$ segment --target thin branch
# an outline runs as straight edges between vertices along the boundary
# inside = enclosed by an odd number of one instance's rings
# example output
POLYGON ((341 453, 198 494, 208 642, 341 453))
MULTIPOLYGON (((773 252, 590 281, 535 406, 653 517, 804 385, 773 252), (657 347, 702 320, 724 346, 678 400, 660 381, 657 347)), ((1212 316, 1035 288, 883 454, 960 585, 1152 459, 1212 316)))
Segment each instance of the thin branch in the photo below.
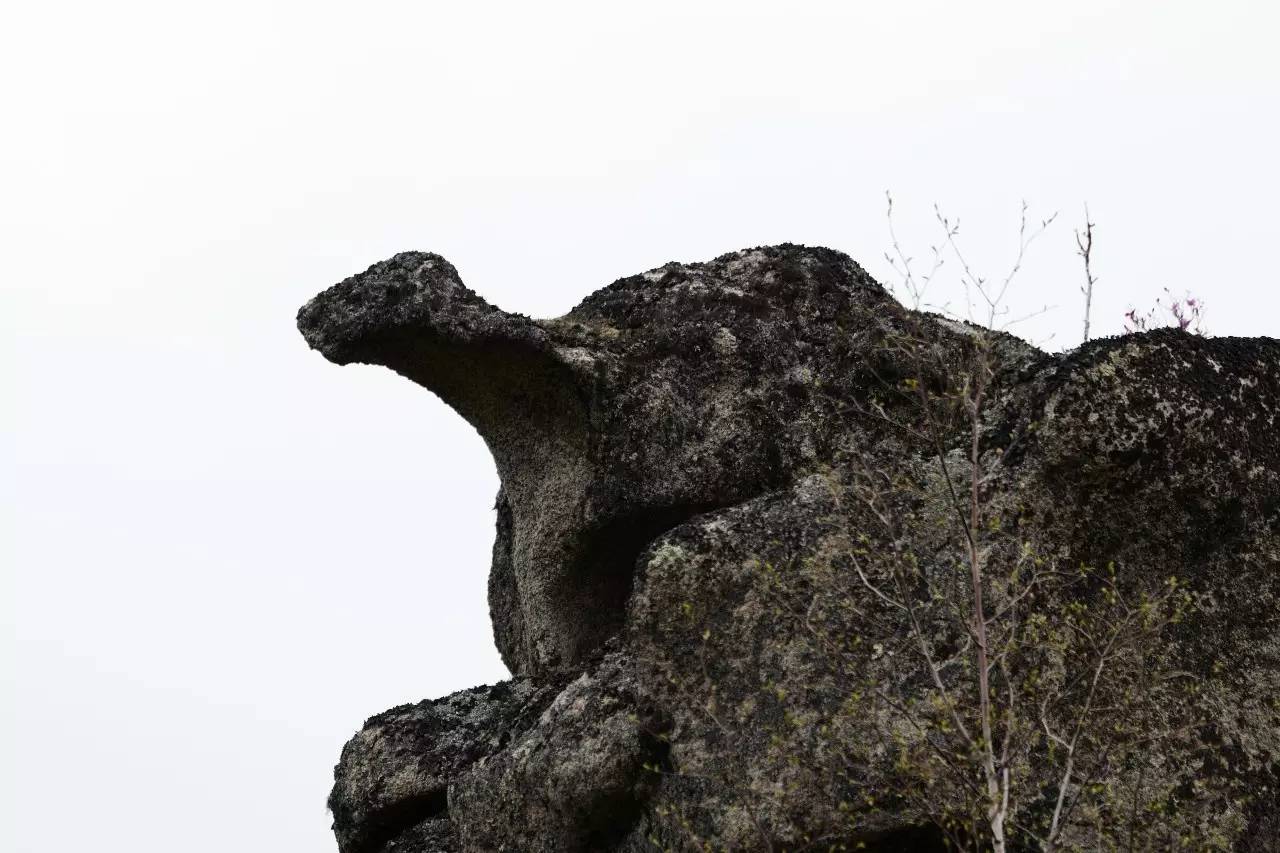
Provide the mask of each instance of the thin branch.
POLYGON ((1079 255, 1083 260, 1086 283, 1081 287, 1081 291, 1085 298, 1084 315, 1083 341, 1087 343, 1090 339, 1091 307, 1094 289, 1097 280, 1092 272, 1091 263, 1091 256, 1093 245, 1093 232, 1094 224, 1090 218, 1087 203, 1085 209, 1085 228, 1083 234, 1077 228, 1075 235, 1079 255))

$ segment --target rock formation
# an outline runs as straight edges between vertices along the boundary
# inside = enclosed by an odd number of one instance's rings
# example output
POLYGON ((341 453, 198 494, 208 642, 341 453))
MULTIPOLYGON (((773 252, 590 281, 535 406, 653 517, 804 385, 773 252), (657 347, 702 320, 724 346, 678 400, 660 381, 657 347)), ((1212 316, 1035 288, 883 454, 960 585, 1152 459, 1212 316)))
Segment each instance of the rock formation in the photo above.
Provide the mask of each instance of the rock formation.
MULTIPOLYGON (((668 265, 603 287, 562 318, 537 320, 497 310, 464 286, 452 265, 433 253, 402 253, 328 289, 299 311, 300 331, 331 362, 382 364, 435 392, 481 433, 502 478, 488 594, 496 643, 514 679, 372 716, 343 751, 330 801, 341 853, 454 851, 619 851, 707 849, 941 849, 948 788, 937 788, 937 802, 905 795, 901 751, 930 737, 906 731, 885 707, 911 707, 931 690, 910 666, 887 666, 889 638, 833 653, 831 637, 879 637, 872 585, 859 583, 849 561, 867 549, 910 554, 936 577, 948 569, 948 484, 937 469, 966 448, 965 424, 935 419, 900 387, 925 387, 942 397, 983 340, 994 360, 981 436, 982 490, 992 518, 1055 566, 1109 565, 1113 581, 1079 587, 1064 608, 1108 603, 1109 590, 1149 590, 1172 575, 1195 593, 1195 606, 1160 630, 1159 662, 1160 684, 1195 683, 1184 713, 1142 719, 1165 734, 1124 761, 1109 756, 1071 791, 1110 784, 1142 804, 1127 818, 1154 846, 1161 827, 1196 845, 1276 850, 1280 748, 1280 343, 1269 339, 1204 339, 1173 330, 1096 341, 1065 355, 1044 354, 1016 339, 905 309, 844 254, 786 244, 732 253, 706 263, 668 265), (878 710, 849 712, 855 670, 877 673, 878 710), (884 482, 893 536, 862 496, 869 476, 884 482)), ((1028 745, 1017 812, 1028 825, 1045 823, 1056 756, 1028 745)), ((1063 838, 1089 844, 1093 814, 1084 798, 1063 838)), ((1036 665, 1069 676, 1073 663, 1059 656, 1036 665)))

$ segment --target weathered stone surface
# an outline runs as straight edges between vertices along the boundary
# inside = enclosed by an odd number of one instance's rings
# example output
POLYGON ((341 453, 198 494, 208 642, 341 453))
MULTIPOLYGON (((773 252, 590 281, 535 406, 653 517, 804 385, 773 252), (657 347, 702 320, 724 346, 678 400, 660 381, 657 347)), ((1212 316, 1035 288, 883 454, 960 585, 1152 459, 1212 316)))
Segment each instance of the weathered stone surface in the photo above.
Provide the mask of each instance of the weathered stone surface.
MULTIPOLYGON (((502 482, 490 596, 497 644, 511 670, 522 675, 575 670, 621 625, 636 555, 656 535, 698 512, 735 503, 780 485, 831 455, 835 444, 857 434, 881 435, 890 428, 872 417, 850 417, 844 402, 868 396, 895 367, 878 352, 883 336, 901 331, 908 314, 849 258, 831 250, 784 246, 731 254, 706 264, 671 265, 617 282, 589 297, 562 319, 535 321, 494 309, 461 284, 453 267, 437 256, 417 252, 399 255, 322 293, 300 311, 299 324, 309 342, 332 361, 385 364, 437 393, 478 428, 494 455, 502 482)), ((939 326, 938 346, 958 347, 965 333, 939 326)))
MULTIPOLYGON (((928 573, 949 570, 949 483, 939 473, 938 454, 962 467, 968 439, 962 418, 928 422, 903 381, 943 392, 973 351, 973 328, 904 310, 848 258, 830 250, 781 245, 734 253, 705 264, 673 264, 606 286, 561 319, 533 320, 494 309, 462 285, 454 268, 434 254, 404 253, 328 290, 302 309, 298 322, 308 341, 332 361, 385 364, 439 394, 477 428, 492 450, 502 481, 489 591, 496 643, 518 680, 380 714, 344 750, 331 803, 342 852, 460 850, 848 849, 940 849, 933 802, 901 795, 904 775, 895 755, 921 739, 889 711, 924 695, 928 681, 907 665, 873 591, 851 569, 859 549, 910 553, 928 573), (861 497, 868 477, 882 481, 891 531, 861 497), (884 701, 850 713, 849 695, 873 683, 884 701)), ((1270 339, 1207 339, 1161 331, 1095 342, 1065 356, 1048 355, 1001 335, 981 442, 984 494, 996 529, 1058 566, 1115 564, 1115 589, 1142 591, 1175 574, 1204 598, 1191 619, 1169 626, 1160 651, 1200 687, 1185 707, 1171 705, 1143 723, 1177 732, 1134 759, 1145 768, 1106 766, 1098 779, 1121 786, 1129 773, 1168 793, 1169 814, 1141 818, 1147 844, 1165 843, 1149 826, 1158 816, 1168 833, 1245 850, 1273 849, 1280 759, 1280 344, 1270 339)), ((1022 757, 1025 820, 1042 820, 1048 762, 1032 753, 1022 757)), ((1081 587, 1077 604, 1098 605, 1101 587, 1081 587)), ((1082 820, 1071 838, 1089 847, 1091 828, 1082 820)), ((1046 678, 1069 664, 1046 659, 1046 678)))
POLYGON ((395 850, 453 850, 453 831, 448 820, 447 795, 449 784, 476 762, 499 751, 531 727, 558 692, 556 683, 536 685, 526 680, 515 681, 467 690, 436 700, 398 707, 369 718, 360 732, 344 747, 329 800, 340 849, 345 853, 371 853, 395 850))
POLYGON ((380 853, 452 853, 458 849, 456 837, 452 823, 447 817, 440 817, 425 820, 397 834, 384 844, 376 848, 380 853))
POLYGON ((465 849, 557 853, 582 852, 613 849, 637 819, 657 776, 652 771, 665 757, 666 745, 655 736, 656 721, 640 710, 645 702, 637 695, 628 661, 616 652, 568 685, 545 711, 536 726, 502 752, 476 765, 450 787, 450 814, 465 849))

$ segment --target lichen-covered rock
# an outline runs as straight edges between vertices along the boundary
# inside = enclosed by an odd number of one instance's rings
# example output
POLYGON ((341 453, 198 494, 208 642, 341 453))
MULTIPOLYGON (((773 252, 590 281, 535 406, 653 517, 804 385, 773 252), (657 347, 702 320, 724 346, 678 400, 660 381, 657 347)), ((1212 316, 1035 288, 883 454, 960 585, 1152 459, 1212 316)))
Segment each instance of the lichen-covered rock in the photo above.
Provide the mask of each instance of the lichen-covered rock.
MULTIPOLYGON (((490 596, 497 645, 509 667, 520 675, 576 670, 620 626, 630 588, 634 558, 652 538, 695 513, 735 503, 781 485, 830 456, 836 444, 864 434, 868 442, 892 429, 879 417, 851 414, 846 402, 871 398, 896 366, 880 351, 885 337, 903 331, 909 314, 847 257, 831 250, 784 246, 730 254, 706 264, 670 265, 604 287, 561 319, 536 321, 491 307, 462 285, 453 267, 435 254, 403 253, 327 290, 302 309, 298 322, 309 342, 332 361, 385 364, 434 391, 475 425, 492 450, 502 482, 490 596)), ((966 334, 938 325, 937 345, 958 349, 966 334)))
POLYGON ((616 652, 569 684, 543 713, 536 726, 500 753, 476 764, 450 787, 450 815, 465 849, 538 853, 577 853, 613 849, 638 818, 640 810, 656 780, 655 770, 666 755, 666 745, 655 736, 656 720, 640 710, 646 703, 636 693, 628 661, 616 652))
POLYGON ((477 762, 500 751, 534 725, 544 708, 556 697, 558 684, 537 685, 527 680, 519 680, 462 691, 441 699, 397 707, 370 718, 359 733, 344 747, 329 800, 341 853, 454 850, 453 830, 447 815, 448 785, 477 762))
POLYGON ((438 817, 424 820, 396 834, 376 849, 381 853, 451 853, 459 849, 453 826, 448 817, 438 817))
MULTIPOLYGON (((1106 792, 1065 818, 1064 841, 1091 849, 1123 800, 1133 844, 1274 849, 1280 770, 1280 344, 1270 339, 1203 339, 1173 330, 1094 342, 1066 356, 1045 355, 1009 336, 981 338, 973 327, 905 310, 845 255, 791 245, 736 252, 703 264, 673 264, 608 285, 560 319, 535 320, 499 311, 465 288, 453 267, 434 254, 403 253, 327 290, 299 312, 306 339, 332 361, 382 363, 436 392, 477 428, 492 450, 502 482, 489 591, 496 643, 518 679, 375 716, 344 750, 331 803, 342 853, 445 850, 942 849, 939 820, 959 793, 913 763, 940 735, 909 724, 938 694, 902 620, 881 592, 887 564, 909 561, 920 588, 900 590, 947 667, 968 661, 964 620, 934 618, 964 601, 941 580, 955 570, 955 496, 973 452, 963 407, 931 408, 918 399, 948 399, 984 339, 994 356, 978 440, 984 560, 1015 567, 1033 559, 1053 579, 1079 569, 1083 580, 1027 593, 1041 612, 1098 613, 1163 589, 1192 590, 1196 606, 1154 628, 1159 655, 1146 646, 1116 665, 1116 683, 1097 693, 1120 727, 1150 729, 1141 749, 1095 749, 1088 785, 1106 792)), ((1027 834, 1048 825, 1060 759, 1029 731, 1008 762, 1020 779, 1014 813, 1027 834)), ((1078 642, 1030 619, 1045 645, 1015 650, 1034 688, 1071 681, 1078 642)), ((1026 720, 1047 730, 1071 724, 1070 704, 1045 702, 1026 720)))
MULTIPOLYGON (((1250 792, 1240 814, 1249 829, 1237 835, 1241 849, 1280 848, 1273 815, 1280 812, 1280 557, 1280 342, 1273 339, 1204 338, 1169 329, 1090 344, 1067 356, 1047 360, 1016 389, 1020 412, 1012 417, 1002 491, 1029 504, 1028 523, 1070 561, 1113 561, 1124 569, 1121 580, 1133 584, 1176 575, 1205 598, 1191 620, 1169 632, 1162 650, 1172 670, 1191 676, 1199 686, 1196 740, 1164 758, 1195 769, 1187 783, 1235 785, 1250 792)), ((1231 814, 1208 814, 1225 824, 1231 814)))
MULTIPOLYGON (((872 722, 861 714, 838 713, 853 686, 828 665, 828 651, 811 626, 831 624, 824 614, 832 609, 858 613, 875 605, 870 593, 857 584, 835 582, 841 558, 855 546, 849 531, 859 523, 841 505, 836 474, 813 474, 792 487, 695 519, 664 536, 644 557, 643 580, 633 596, 627 622, 626 642, 638 661, 648 695, 671 714, 669 763, 680 772, 666 779, 648 830, 666 848, 682 849, 709 841, 718 849, 802 848, 820 839, 854 848, 880 837, 928 823, 928 816, 908 807, 887 812, 865 808, 870 792, 885 788, 871 755, 860 756, 858 778, 841 777, 833 769, 863 744, 876 748, 883 742, 862 724, 872 722)), ((844 625, 851 636, 867 628, 844 625)))

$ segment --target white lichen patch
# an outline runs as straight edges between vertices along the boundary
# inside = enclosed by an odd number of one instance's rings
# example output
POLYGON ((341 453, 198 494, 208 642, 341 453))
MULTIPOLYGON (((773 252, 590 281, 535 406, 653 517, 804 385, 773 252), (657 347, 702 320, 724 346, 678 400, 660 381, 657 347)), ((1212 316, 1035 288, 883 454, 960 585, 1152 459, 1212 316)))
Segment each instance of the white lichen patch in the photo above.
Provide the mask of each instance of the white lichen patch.
POLYGON ((728 328, 724 327, 718 328, 713 337, 713 345, 717 353, 722 356, 730 356, 735 353, 738 348, 738 340, 728 328))

